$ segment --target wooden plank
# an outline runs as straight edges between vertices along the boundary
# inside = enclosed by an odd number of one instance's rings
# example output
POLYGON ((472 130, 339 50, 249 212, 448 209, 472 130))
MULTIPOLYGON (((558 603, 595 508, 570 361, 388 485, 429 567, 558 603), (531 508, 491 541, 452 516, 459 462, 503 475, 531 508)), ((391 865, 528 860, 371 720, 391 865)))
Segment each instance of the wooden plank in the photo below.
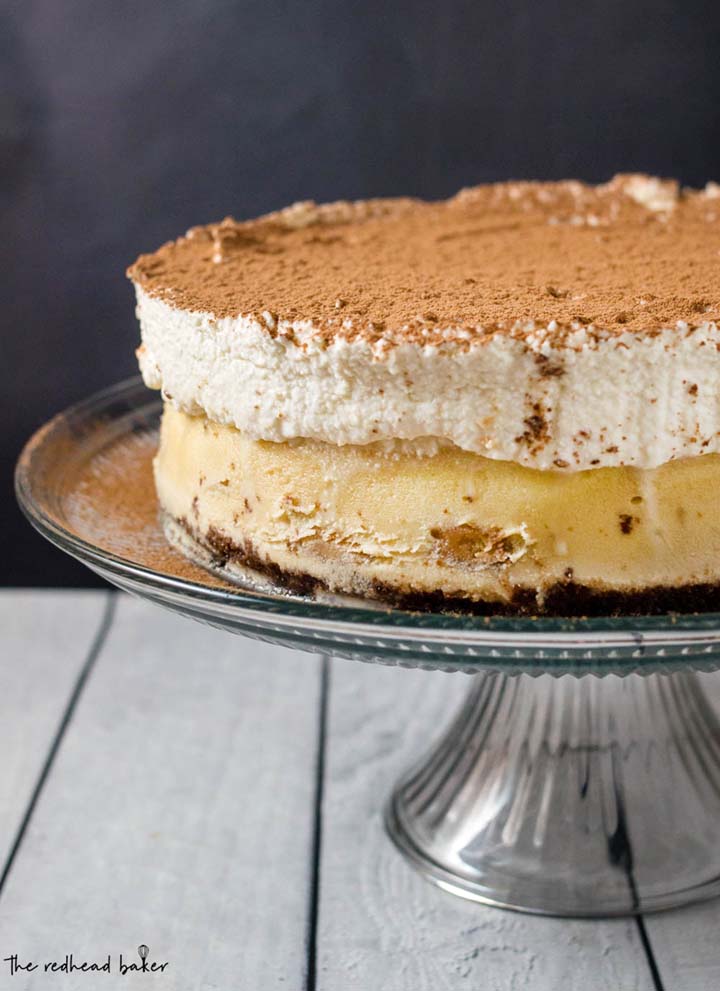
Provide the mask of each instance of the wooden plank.
POLYGON ((332 661, 322 824, 317 968, 319 989, 326 991, 447 991, 482 987, 483 991, 531 988, 535 991, 582 987, 583 991, 647 991, 653 984, 634 920, 588 921, 537 918, 479 906, 442 892, 417 875, 391 846, 382 829, 381 810, 394 780, 434 737, 470 684, 464 677, 332 661))
MULTIPOLYGON (((122 596, 112 630, 68 730, 0 902, 0 957, 17 952, 23 960, 61 960, 71 951, 77 959, 100 962, 110 953, 116 970, 118 953, 139 963, 136 947, 147 944, 151 961, 170 963, 165 973, 126 975, 122 986, 194 991, 216 989, 302 988, 304 982, 311 882, 320 680, 320 659, 231 636, 122 596)), ((57 973, 52 978, 53 989, 76 989, 94 981, 57 973)), ((41 969, 13 987, 47 989, 48 977, 41 969)))
POLYGON ((671 991, 717 991, 720 986, 720 948, 718 944, 718 930, 720 926, 720 905, 715 901, 676 910, 645 916, 645 926, 663 982, 663 987, 671 991))
MULTIPOLYGON (((720 986, 720 944, 717 935, 720 930, 720 898, 710 902, 673 911, 646 916, 645 925, 665 988, 686 991, 717 991, 720 986)), ((699 676, 716 710, 720 713, 720 672, 699 676)))
POLYGON ((79 592, 3 590, 0 594, 0 777, 0 874, 11 850, 69 700, 99 628, 108 596, 105 592, 79 592))

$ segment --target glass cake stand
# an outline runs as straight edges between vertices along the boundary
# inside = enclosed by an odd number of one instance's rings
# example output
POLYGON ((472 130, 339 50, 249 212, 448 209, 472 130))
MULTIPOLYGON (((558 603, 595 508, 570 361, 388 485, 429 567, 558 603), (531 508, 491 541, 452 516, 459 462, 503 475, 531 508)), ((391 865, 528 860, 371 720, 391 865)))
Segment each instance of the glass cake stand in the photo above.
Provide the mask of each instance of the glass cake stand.
POLYGON ((120 588, 188 616, 233 632, 304 650, 391 664, 474 674, 466 700, 429 753, 397 785, 387 804, 386 823, 391 838, 414 866, 441 887, 475 901, 537 913, 578 916, 632 914, 671 907, 720 894, 720 722, 706 694, 701 673, 720 666, 720 614, 587 618, 515 618, 408 612, 330 595, 297 596, 250 573, 233 585, 211 559, 199 568, 172 550, 162 536, 150 473, 161 403, 135 378, 108 389, 54 418, 28 442, 17 467, 16 484, 20 505, 39 532, 120 588))

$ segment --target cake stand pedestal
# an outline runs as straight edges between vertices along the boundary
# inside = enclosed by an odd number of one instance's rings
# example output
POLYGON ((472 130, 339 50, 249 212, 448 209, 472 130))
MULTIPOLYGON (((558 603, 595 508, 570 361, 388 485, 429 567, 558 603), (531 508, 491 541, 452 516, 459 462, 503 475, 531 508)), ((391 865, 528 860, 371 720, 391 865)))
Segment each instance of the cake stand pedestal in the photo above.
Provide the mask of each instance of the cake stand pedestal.
POLYGON ((184 615, 231 631, 300 649, 386 663, 472 673, 469 697, 430 754, 397 785, 387 808, 387 827, 396 845, 424 875, 448 891, 481 902, 536 913, 587 916, 640 913, 679 905, 720 894, 720 725, 696 672, 720 668, 720 613, 631 617, 511 618, 403 612, 331 596, 297 596, 250 575, 241 587, 188 562, 169 548, 160 528, 151 471, 161 404, 135 379, 112 387, 56 417, 28 442, 17 467, 16 488, 20 505, 39 532, 119 587, 184 615))
POLYGON ((432 751, 397 785, 386 810, 387 829, 397 846, 424 875, 444 889, 473 900, 534 913, 580 916, 631 914, 675 906, 720 893, 720 722, 707 700, 699 676, 690 673, 596 677, 509 677, 495 673, 477 676, 463 706, 432 751))

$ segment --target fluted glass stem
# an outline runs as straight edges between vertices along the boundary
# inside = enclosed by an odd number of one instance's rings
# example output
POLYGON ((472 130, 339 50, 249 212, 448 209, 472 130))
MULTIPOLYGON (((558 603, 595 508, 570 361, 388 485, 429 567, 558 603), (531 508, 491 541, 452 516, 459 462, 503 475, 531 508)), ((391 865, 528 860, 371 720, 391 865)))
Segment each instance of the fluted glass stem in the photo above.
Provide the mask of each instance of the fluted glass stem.
POLYGON ((428 877, 463 896, 528 911, 567 915, 625 914, 668 907, 720 893, 720 724, 697 675, 685 673, 620 678, 478 675, 463 706, 431 753, 399 783, 388 808, 388 827, 395 842, 428 877))

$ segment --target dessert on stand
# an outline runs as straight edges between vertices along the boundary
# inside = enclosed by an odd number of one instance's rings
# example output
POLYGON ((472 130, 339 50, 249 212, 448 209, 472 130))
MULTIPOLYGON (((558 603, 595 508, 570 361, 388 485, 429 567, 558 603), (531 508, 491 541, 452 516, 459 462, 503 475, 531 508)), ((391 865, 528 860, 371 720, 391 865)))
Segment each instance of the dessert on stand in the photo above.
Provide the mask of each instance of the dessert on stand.
POLYGON ((704 694, 701 672, 715 670, 720 658, 720 534, 715 495, 720 477, 720 295, 720 186, 693 192, 648 176, 620 176, 600 187, 575 183, 505 183, 476 187, 438 204, 406 199, 296 206, 251 222, 226 221, 194 229, 132 265, 142 337, 139 356, 143 377, 116 385, 59 415, 29 440, 16 470, 17 498, 31 521, 45 536, 123 589, 230 631, 324 654, 473 674, 466 703, 428 754, 400 781, 387 805, 389 835, 413 864, 443 888, 471 899, 529 912, 591 916, 638 913, 720 894, 720 722, 704 694))

